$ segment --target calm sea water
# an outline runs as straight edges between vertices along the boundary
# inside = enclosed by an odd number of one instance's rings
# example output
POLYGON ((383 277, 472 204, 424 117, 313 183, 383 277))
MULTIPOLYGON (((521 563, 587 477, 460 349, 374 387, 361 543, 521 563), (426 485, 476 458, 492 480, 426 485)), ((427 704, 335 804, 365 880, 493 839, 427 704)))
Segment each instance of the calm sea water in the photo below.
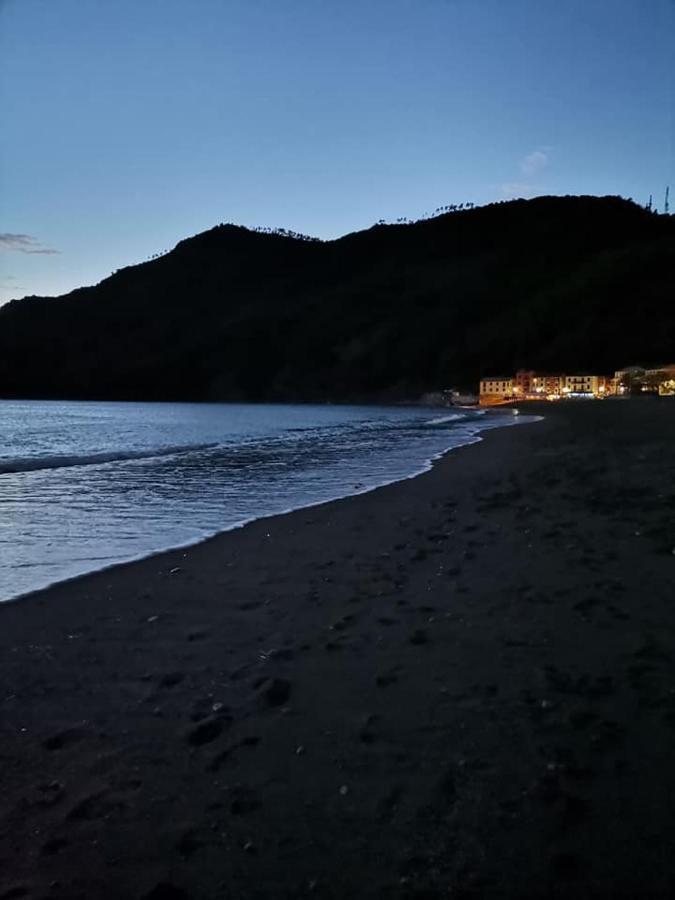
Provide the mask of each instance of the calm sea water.
POLYGON ((477 441, 479 430, 523 419, 473 411, 333 406, 231 405, 0 401, 0 600, 6 600, 66 578, 198 540, 256 518, 360 492, 420 473, 446 449, 477 441))

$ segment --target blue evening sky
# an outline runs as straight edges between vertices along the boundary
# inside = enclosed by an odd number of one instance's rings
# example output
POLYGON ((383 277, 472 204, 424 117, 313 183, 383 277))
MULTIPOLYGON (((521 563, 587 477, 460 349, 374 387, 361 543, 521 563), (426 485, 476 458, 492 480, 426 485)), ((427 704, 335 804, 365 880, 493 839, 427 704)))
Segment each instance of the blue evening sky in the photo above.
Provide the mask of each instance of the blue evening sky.
POLYGON ((415 217, 440 205, 552 193, 621 194, 646 204, 650 192, 661 207, 666 184, 675 184, 674 130, 675 0, 0 0, 0 289, 0 301, 32 293, 57 294, 102 279, 114 269, 143 259, 219 222, 281 226, 327 238, 366 227, 379 218, 415 217))

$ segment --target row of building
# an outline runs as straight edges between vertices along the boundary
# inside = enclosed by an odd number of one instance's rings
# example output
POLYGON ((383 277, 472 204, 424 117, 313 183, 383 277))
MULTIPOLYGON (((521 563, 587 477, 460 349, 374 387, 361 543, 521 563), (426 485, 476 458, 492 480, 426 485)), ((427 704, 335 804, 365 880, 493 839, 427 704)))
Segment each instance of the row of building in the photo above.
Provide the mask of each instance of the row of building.
POLYGON ((516 400, 556 400, 568 398, 602 398, 640 393, 653 393, 662 396, 675 396, 675 364, 651 369, 633 366, 616 371, 613 376, 586 374, 548 374, 527 370, 520 370, 513 376, 489 376, 481 379, 479 393, 480 405, 490 405, 516 400))

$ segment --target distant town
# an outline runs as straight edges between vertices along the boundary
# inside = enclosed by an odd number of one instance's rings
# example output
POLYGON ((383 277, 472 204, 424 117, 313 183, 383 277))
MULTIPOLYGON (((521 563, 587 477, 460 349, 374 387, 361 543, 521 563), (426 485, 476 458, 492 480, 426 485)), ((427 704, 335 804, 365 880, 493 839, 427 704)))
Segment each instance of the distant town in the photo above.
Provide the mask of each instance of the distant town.
POLYGON ((656 368, 648 369, 638 366, 631 366, 616 371, 613 376, 593 374, 562 374, 540 373, 529 370, 520 370, 513 376, 486 376, 480 380, 478 401, 481 406, 489 406, 516 400, 546 400, 555 401, 567 399, 601 399, 639 394, 652 394, 660 396, 675 396, 675 363, 656 368))

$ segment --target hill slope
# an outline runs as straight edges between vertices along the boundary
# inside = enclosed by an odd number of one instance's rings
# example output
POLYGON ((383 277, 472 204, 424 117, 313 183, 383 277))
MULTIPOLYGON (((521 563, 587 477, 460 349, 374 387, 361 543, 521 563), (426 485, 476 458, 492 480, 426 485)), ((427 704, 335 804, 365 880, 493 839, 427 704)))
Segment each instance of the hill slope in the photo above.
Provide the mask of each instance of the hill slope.
POLYGON ((223 225, 182 242, 162 258, 121 270, 94 287, 79 289, 60 298, 26 298, 0 308, 0 396, 141 399, 254 400, 340 400, 408 397, 451 384, 472 385, 481 374, 525 366, 553 369, 607 371, 637 360, 655 363, 675 358, 675 217, 657 216, 621 198, 565 197, 518 201, 453 213, 407 225, 378 226, 324 244, 223 225))

